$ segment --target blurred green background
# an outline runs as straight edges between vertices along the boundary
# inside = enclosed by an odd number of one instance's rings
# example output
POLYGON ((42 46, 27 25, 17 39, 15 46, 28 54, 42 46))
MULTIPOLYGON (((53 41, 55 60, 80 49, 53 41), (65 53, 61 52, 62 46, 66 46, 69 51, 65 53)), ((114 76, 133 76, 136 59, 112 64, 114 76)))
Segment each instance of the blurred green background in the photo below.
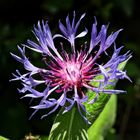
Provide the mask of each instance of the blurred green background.
MULTIPOLYGON (((50 116, 45 119, 41 120, 40 119, 42 112, 37 113, 30 121, 28 119, 32 111, 29 107, 29 100, 27 99, 20 100, 21 95, 19 95, 16 89, 20 87, 20 84, 17 82, 13 83, 9 83, 9 81, 12 77, 11 73, 18 69, 22 70, 22 65, 17 64, 10 55, 10 52, 18 53, 16 45, 23 43, 26 43, 26 39, 34 37, 33 36, 31 31, 34 24, 36 24, 38 20, 43 20, 41 19, 49 20, 50 25, 54 32, 58 27, 58 21, 60 18, 64 21, 67 14, 71 13, 75 10, 79 16, 86 11, 87 15, 83 23, 85 23, 90 30, 91 26, 94 20, 94 16, 96 16, 98 21, 98 25, 110 23, 110 28, 108 29, 114 31, 118 29, 123 28, 123 32, 121 32, 117 40, 117 44, 121 45, 125 45, 124 51, 129 50, 133 53, 133 58, 129 62, 126 67, 128 74, 132 78, 133 84, 126 80, 121 81, 116 85, 120 89, 127 89, 127 95, 118 95, 118 108, 116 122, 113 129, 108 134, 106 137, 106 140, 140 140, 140 72, 139 74, 140 68, 140 14, 139 1, 133 0, 65 0, 0 0, 0 68, 0 134, 12 140, 20 140, 24 138, 24 136, 29 134, 30 132, 36 135, 48 135, 54 118, 55 114, 50 116)), ((33 59, 37 60, 41 59, 37 56, 33 54, 33 59)))

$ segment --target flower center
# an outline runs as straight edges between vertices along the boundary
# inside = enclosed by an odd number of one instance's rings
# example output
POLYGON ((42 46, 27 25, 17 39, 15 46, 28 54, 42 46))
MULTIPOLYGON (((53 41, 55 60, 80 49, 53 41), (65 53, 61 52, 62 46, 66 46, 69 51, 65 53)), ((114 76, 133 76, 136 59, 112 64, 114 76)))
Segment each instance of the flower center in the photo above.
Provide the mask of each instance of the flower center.
POLYGON ((81 72, 81 64, 78 62, 74 62, 68 61, 70 62, 66 62, 64 69, 61 71, 64 73, 64 77, 63 77, 66 82, 70 82, 68 83, 72 85, 76 85, 80 84, 81 78, 82 77, 81 72))
POLYGON ((56 61, 51 61, 49 66, 50 70, 48 71, 40 71, 40 75, 47 81, 50 81, 51 86, 54 87, 58 85, 60 85, 58 92, 66 90, 66 91, 70 91, 76 86, 78 90, 82 90, 81 89, 83 86, 83 84, 88 83, 92 80, 96 72, 96 69, 90 69, 94 67, 93 66, 92 57, 89 58, 85 61, 84 62, 85 56, 82 52, 77 55, 77 57, 74 53, 70 58, 67 53, 66 55, 65 53, 64 60, 59 60, 61 59, 57 58, 56 61))

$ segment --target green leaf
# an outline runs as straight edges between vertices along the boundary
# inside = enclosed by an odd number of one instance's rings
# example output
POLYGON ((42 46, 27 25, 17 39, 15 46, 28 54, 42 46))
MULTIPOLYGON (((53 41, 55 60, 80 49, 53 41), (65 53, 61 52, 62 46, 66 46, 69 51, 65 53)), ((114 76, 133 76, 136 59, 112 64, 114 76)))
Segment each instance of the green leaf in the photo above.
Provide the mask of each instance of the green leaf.
POLYGON ((62 108, 58 114, 53 125, 49 136, 49 140, 88 140, 87 129, 87 124, 81 116, 78 110, 77 106, 75 106, 68 112, 63 114, 64 109, 62 108))
POLYGON ((0 136, 0 140, 10 140, 2 136, 0 136))
MULTIPOLYGON (((91 114, 89 116, 87 113, 87 119, 92 123, 95 121, 104 108, 106 104, 110 98, 110 95, 102 93, 100 93, 100 95, 95 103, 93 104, 84 103, 85 106, 87 111, 91 114)), ((88 90, 87 93, 86 93, 89 98, 89 100, 93 99, 96 95, 96 93, 92 92, 94 91, 88 90)), ((121 70, 123 70, 126 64, 130 58, 128 58, 128 59, 120 64, 119 64, 118 68, 121 70)), ((94 82, 92 83, 91 84, 95 87, 99 87, 99 82, 94 82)), ((115 87, 113 86, 110 85, 106 86, 106 89, 112 89, 115 87)), ((96 77, 94 78, 96 79, 102 79, 102 77, 104 76, 100 75, 96 77)), ((116 82, 118 81, 113 81, 116 82)))
POLYGON ((115 121, 116 116, 117 102, 116 104, 117 100, 117 96, 116 95, 112 95, 108 102, 105 106, 103 110, 100 114, 98 118, 97 118, 93 124, 88 130, 88 134, 89 140, 103 140, 105 135, 106 135, 109 129, 111 128, 115 121))
MULTIPOLYGON (((115 121, 116 115, 117 106, 116 99, 117 101, 117 96, 115 95, 111 95, 103 94, 101 93, 98 99, 93 105, 85 104, 87 111, 89 111, 91 115, 86 117, 92 122, 92 124, 88 130, 88 136, 89 140, 103 140, 105 135, 106 135, 108 131, 113 125, 115 121)), ((128 58, 128 59, 120 64, 118 68, 121 70, 123 70, 127 62, 130 58, 128 58)), ((88 90, 88 96, 92 99, 95 95, 96 94, 88 90)), ((109 89, 113 89, 115 87, 111 86, 108 86, 105 88, 109 89)), ((99 86, 99 83, 94 84, 94 86, 99 86)), ((101 78, 103 77, 99 76, 95 79, 101 78)), ((117 82, 116 80, 115 82, 117 82)))
MULTIPOLYGON (((110 97, 110 95, 106 94, 100 94, 96 102, 93 104, 84 103, 84 104, 86 108, 87 112, 89 112, 90 115, 87 114, 87 119, 92 123, 95 121, 98 116, 102 111, 105 105, 109 99, 110 97)), ((90 90, 86 93, 89 98, 89 100, 93 99, 95 96, 97 94, 90 90)), ((109 86, 108 85, 108 89, 113 89, 113 87, 109 86)), ((94 85, 95 87, 95 84, 94 85)))

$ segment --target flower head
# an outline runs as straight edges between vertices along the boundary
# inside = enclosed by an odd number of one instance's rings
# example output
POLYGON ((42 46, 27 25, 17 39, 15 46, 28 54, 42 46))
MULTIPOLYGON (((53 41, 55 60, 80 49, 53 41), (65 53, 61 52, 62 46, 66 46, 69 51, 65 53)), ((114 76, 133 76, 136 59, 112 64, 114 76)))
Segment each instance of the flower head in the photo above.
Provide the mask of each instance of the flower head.
POLYGON ((42 118, 56 111, 59 106, 64 106, 65 109, 64 112, 68 111, 72 108, 74 104, 77 104, 79 112, 86 121, 85 116, 81 114, 81 110, 86 111, 83 103, 86 102, 93 104, 98 97, 99 93, 106 94, 111 94, 126 93, 122 90, 104 89, 108 85, 113 85, 115 80, 122 79, 126 78, 130 80, 125 71, 119 70, 118 65, 130 57, 129 51, 122 55, 119 54, 123 46, 116 48, 115 41, 121 29, 107 36, 107 30, 108 26, 104 25, 101 26, 101 30, 97 34, 97 23, 96 18, 92 26, 91 37, 89 44, 88 43, 80 50, 77 49, 77 46, 75 46, 75 39, 83 37, 87 34, 87 29, 77 35, 77 31, 82 19, 84 18, 85 14, 82 15, 79 20, 75 23, 75 13, 74 11, 72 23, 67 15, 66 22, 66 28, 59 20, 59 28, 62 34, 58 34, 52 35, 49 27, 48 22, 38 22, 37 26, 35 26, 33 32, 38 42, 28 40, 26 45, 22 45, 22 47, 17 46, 20 53, 21 53, 21 57, 18 56, 12 53, 11 54, 16 60, 22 63, 27 73, 23 74, 20 73, 19 70, 16 70, 16 74, 13 74, 15 78, 10 81, 20 80, 24 88, 17 90, 21 93, 25 93, 24 97, 29 97, 33 99, 40 98, 40 104, 31 107, 35 109, 35 112, 31 115, 33 116, 38 110, 43 109, 50 108, 52 109, 49 113, 42 116, 42 118), (30 61, 25 54, 25 48, 28 48, 39 53, 41 53, 45 64, 45 68, 41 68, 33 65, 30 61), (62 47, 61 51, 56 49, 55 40, 59 41, 59 38, 65 38, 70 44, 71 50, 70 54, 64 50, 66 46, 63 47, 63 43, 60 43, 62 47), (86 94, 85 89, 90 89, 96 93, 96 97, 89 101, 88 97, 86 94), (97 61, 98 59, 102 60, 100 56, 103 52, 109 60, 103 64, 98 64, 97 61), (114 51, 111 57, 108 56, 106 52, 109 47, 114 46, 114 51), (94 87, 90 82, 100 82, 99 87, 94 87), (51 96, 52 92, 58 94, 59 98, 56 99, 51 96), (44 91, 37 90, 42 83, 44 86, 44 91), (102 75, 102 78, 97 81, 93 78, 99 75, 102 75), (96 47, 97 53, 93 53, 96 47))

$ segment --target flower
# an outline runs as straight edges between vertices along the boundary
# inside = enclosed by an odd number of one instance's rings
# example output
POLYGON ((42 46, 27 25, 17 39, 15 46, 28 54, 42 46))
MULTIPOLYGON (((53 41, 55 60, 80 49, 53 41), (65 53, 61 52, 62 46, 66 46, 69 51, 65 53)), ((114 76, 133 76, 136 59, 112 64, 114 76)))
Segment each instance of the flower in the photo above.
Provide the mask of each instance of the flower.
POLYGON ((11 81, 20 80, 23 86, 22 89, 17 89, 21 93, 25 93, 24 97, 29 97, 33 99, 40 98, 40 104, 30 107, 36 110, 31 114, 31 118, 38 110, 43 109, 51 108, 50 112, 42 116, 43 118, 56 111, 60 107, 64 107, 64 113, 69 111, 75 104, 77 104, 79 112, 84 119, 88 121, 81 111, 82 110, 86 112, 83 102, 89 102, 91 105, 95 102, 99 95, 99 93, 106 94, 112 94, 125 93, 125 91, 121 90, 106 89, 105 87, 108 85, 113 85, 116 80, 125 78, 130 80, 125 71, 119 70, 118 65, 122 62, 128 59, 132 55, 128 52, 120 55, 120 52, 123 46, 116 48, 115 40, 122 29, 119 30, 107 36, 107 30, 108 26, 104 25, 101 26, 101 30, 97 34, 97 23, 96 18, 92 26, 91 37, 89 44, 88 43, 83 45, 84 47, 79 50, 75 44, 75 39, 84 37, 88 33, 87 29, 86 29, 77 35, 77 31, 80 24, 85 15, 84 13, 75 24, 75 13, 74 11, 72 23, 67 15, 66 22, 66 26, 59 21, 59 28, 62 34, 58 34, 52 35, 47 21, 38 22, 37 26, 35 26, 33 32, 38 42, 28 40, 26 46, 25 44, 20 47, 18 45, 18 49, 22 56, 20 57, 12 53, 11 54, 16 60, 23 64, 24 67, 27 72, 25 74, 21 74, 17 69, 16 73, 11 81), (45 68, 41 68, 33 65, 30 61, 25 54, 25 48, 27 48, 42 54, 43 59, 45 64, 45 68), (55 42, 60 40, 59 38, 66 39, 70 43, 71 51, 70 53, 66 52, 63 46, 63 43, 60 43, 62 49, 58 51, 56 47, 55 42), (96 94, 96 97, 89 101, 88 97, 86 94, 85 89, 93 90, 96 94), (99 56, 104 53, 108 59, 109 57, 109 61, 103 64, 97 63, 98 59, 102 60, 103 59, 99 56), (114 51, 111 57, 106 53, 107 49, 112 46, 114 46, 114 51), (94 87, 90 82, 100 82, 99 87, 94 87), (41 92, 38 87, 43 84, 45 89, 41 92), (102 75, 102 78, 97 80, 93 79, 98 75, 102 75), (53 98, 52 93, 58 94, 58 98, 53 98), (96 47, 97 53, 93 53, 96 47))

